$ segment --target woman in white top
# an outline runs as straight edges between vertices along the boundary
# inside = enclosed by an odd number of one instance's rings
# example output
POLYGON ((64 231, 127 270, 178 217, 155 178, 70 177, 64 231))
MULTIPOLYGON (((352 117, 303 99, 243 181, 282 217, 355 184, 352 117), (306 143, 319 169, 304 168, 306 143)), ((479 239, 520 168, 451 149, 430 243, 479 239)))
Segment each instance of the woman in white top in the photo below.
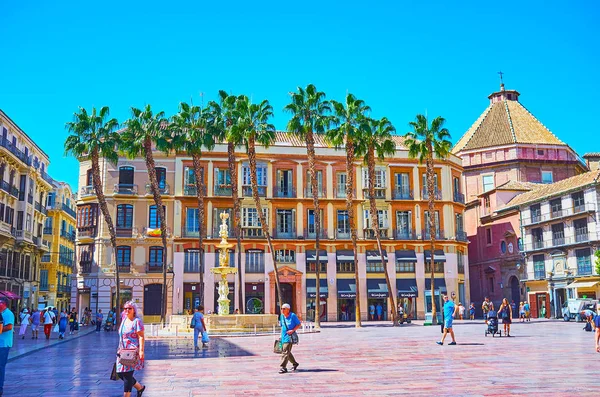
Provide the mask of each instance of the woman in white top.
POLYGON ((28 326, 30 322, 30 316, 29 312, 27 308, 24 308, 20 316, 21 322, 19 333, 19 337, 20 335, 22 339, 25 339, 25 334, 28 326))

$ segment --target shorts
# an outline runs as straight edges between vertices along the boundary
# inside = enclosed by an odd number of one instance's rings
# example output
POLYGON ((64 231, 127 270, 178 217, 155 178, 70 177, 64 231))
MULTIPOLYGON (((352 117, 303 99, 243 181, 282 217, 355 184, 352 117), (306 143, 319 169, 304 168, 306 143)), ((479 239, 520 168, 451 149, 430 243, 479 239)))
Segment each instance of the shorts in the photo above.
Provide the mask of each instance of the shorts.
POLYGON ((505 317, 502 321, 503 324, 511 324, 512 321, 511 320, 508 316, 506 319, 505 317))
POLYGON ((32 324, 31 326, 32 330, 33 331, 37 331, 39 326, 39 325, 32 324))
POLYGON ((452 327, 453 319, 451 318, 449 318, 444 319, 444 328, 449 329, 453 328, 452 327))

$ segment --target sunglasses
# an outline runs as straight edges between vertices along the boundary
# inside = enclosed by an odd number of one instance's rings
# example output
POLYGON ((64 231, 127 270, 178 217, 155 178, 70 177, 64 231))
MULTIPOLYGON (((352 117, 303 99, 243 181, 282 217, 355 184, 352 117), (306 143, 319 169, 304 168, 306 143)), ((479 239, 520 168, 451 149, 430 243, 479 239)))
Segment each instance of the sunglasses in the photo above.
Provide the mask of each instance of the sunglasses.
POLYGON ((133 308, 131 307, 126 307, 123 309, 128 310, 133 310, 133 308))

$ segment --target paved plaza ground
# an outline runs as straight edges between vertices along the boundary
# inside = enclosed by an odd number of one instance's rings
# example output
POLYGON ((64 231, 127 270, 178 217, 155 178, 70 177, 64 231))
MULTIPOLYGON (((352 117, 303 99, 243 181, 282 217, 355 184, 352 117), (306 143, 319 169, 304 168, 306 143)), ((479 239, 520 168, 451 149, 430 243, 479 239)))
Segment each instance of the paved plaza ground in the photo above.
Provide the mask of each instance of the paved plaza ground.
MULTIPOLYGON (((300 335, 300 344, 294 347, 294 353, 301 366, 296 373, 278 374, 279 357, 272 353, 274 336, 213 338, 209 349, 194 354, 192 340, 154 340, 148 342, 146 350, 146 368, 135 376, 148 387, 144 397, 191 396, 321 396, 460 395, 479 396, 490 395, 571 396, 598 395, 597 365, 600 355, 594 352, 593 334, 582 330, 583 324, 541 320, 535 323, 513 324, 513 338, 484 337, 483 322, 456 322, 457 346, 439 346, 434 343, 440 338, 440 328, 412 324, 395 328, 385 325, 368 325, 361 329, 339 324, 326 324, 321 333, 300 335)), ((122 396, 122 382, 109 381, 109 376, 117 344, 116 333, 93 333, 12 359, 7 366, 5 396, 122 396)))

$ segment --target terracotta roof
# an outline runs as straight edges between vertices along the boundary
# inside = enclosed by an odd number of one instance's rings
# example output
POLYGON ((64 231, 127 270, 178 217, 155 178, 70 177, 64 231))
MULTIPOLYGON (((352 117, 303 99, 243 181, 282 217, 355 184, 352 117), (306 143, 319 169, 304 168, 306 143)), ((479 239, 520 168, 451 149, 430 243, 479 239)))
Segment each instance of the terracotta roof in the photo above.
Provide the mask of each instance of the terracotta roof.
MULTIPOLYGON (((306 146, 306 143, 295 135, 289 132, 277 131, 275 145, 281 146, 304 147, 306 146)), ((325 141, 322 134, 315 134, 315 147, 330 147, 325 141)), ((392 138, 396 144, 397 148, 400 147, 400 149, 406 149, 404 142, 404 137, 397 135, 393 135, 392 138)))
POLYGON ((491 104, 461 138, 451 151, 455 154, 463 150, 470 150, 519 143, 561 145, 567 146, 537 119, 517 100, 503 100, 491 104))
POLYGON ((510 181, 496 187, 496 190, 513 190, 528 191, 533 190, 539 187, 544 186, 543 184, 529 182, 525 182, 517 181, 510 180, 510 181))
POLYGON ((587 153, 582 156, 584 158, 596 158, 600 157, 600 152, 589 152, 591 153, 587 153))
POLYGON ((588 172, 550 184, 545 184, 535 189, 517 196, 510 201, 505 207, 499 210, 500 211, 505 210, 526 204, 538 201, 563 194, 569 191, 598 183, 598 180, 600 176, 600 170, 588 172))

